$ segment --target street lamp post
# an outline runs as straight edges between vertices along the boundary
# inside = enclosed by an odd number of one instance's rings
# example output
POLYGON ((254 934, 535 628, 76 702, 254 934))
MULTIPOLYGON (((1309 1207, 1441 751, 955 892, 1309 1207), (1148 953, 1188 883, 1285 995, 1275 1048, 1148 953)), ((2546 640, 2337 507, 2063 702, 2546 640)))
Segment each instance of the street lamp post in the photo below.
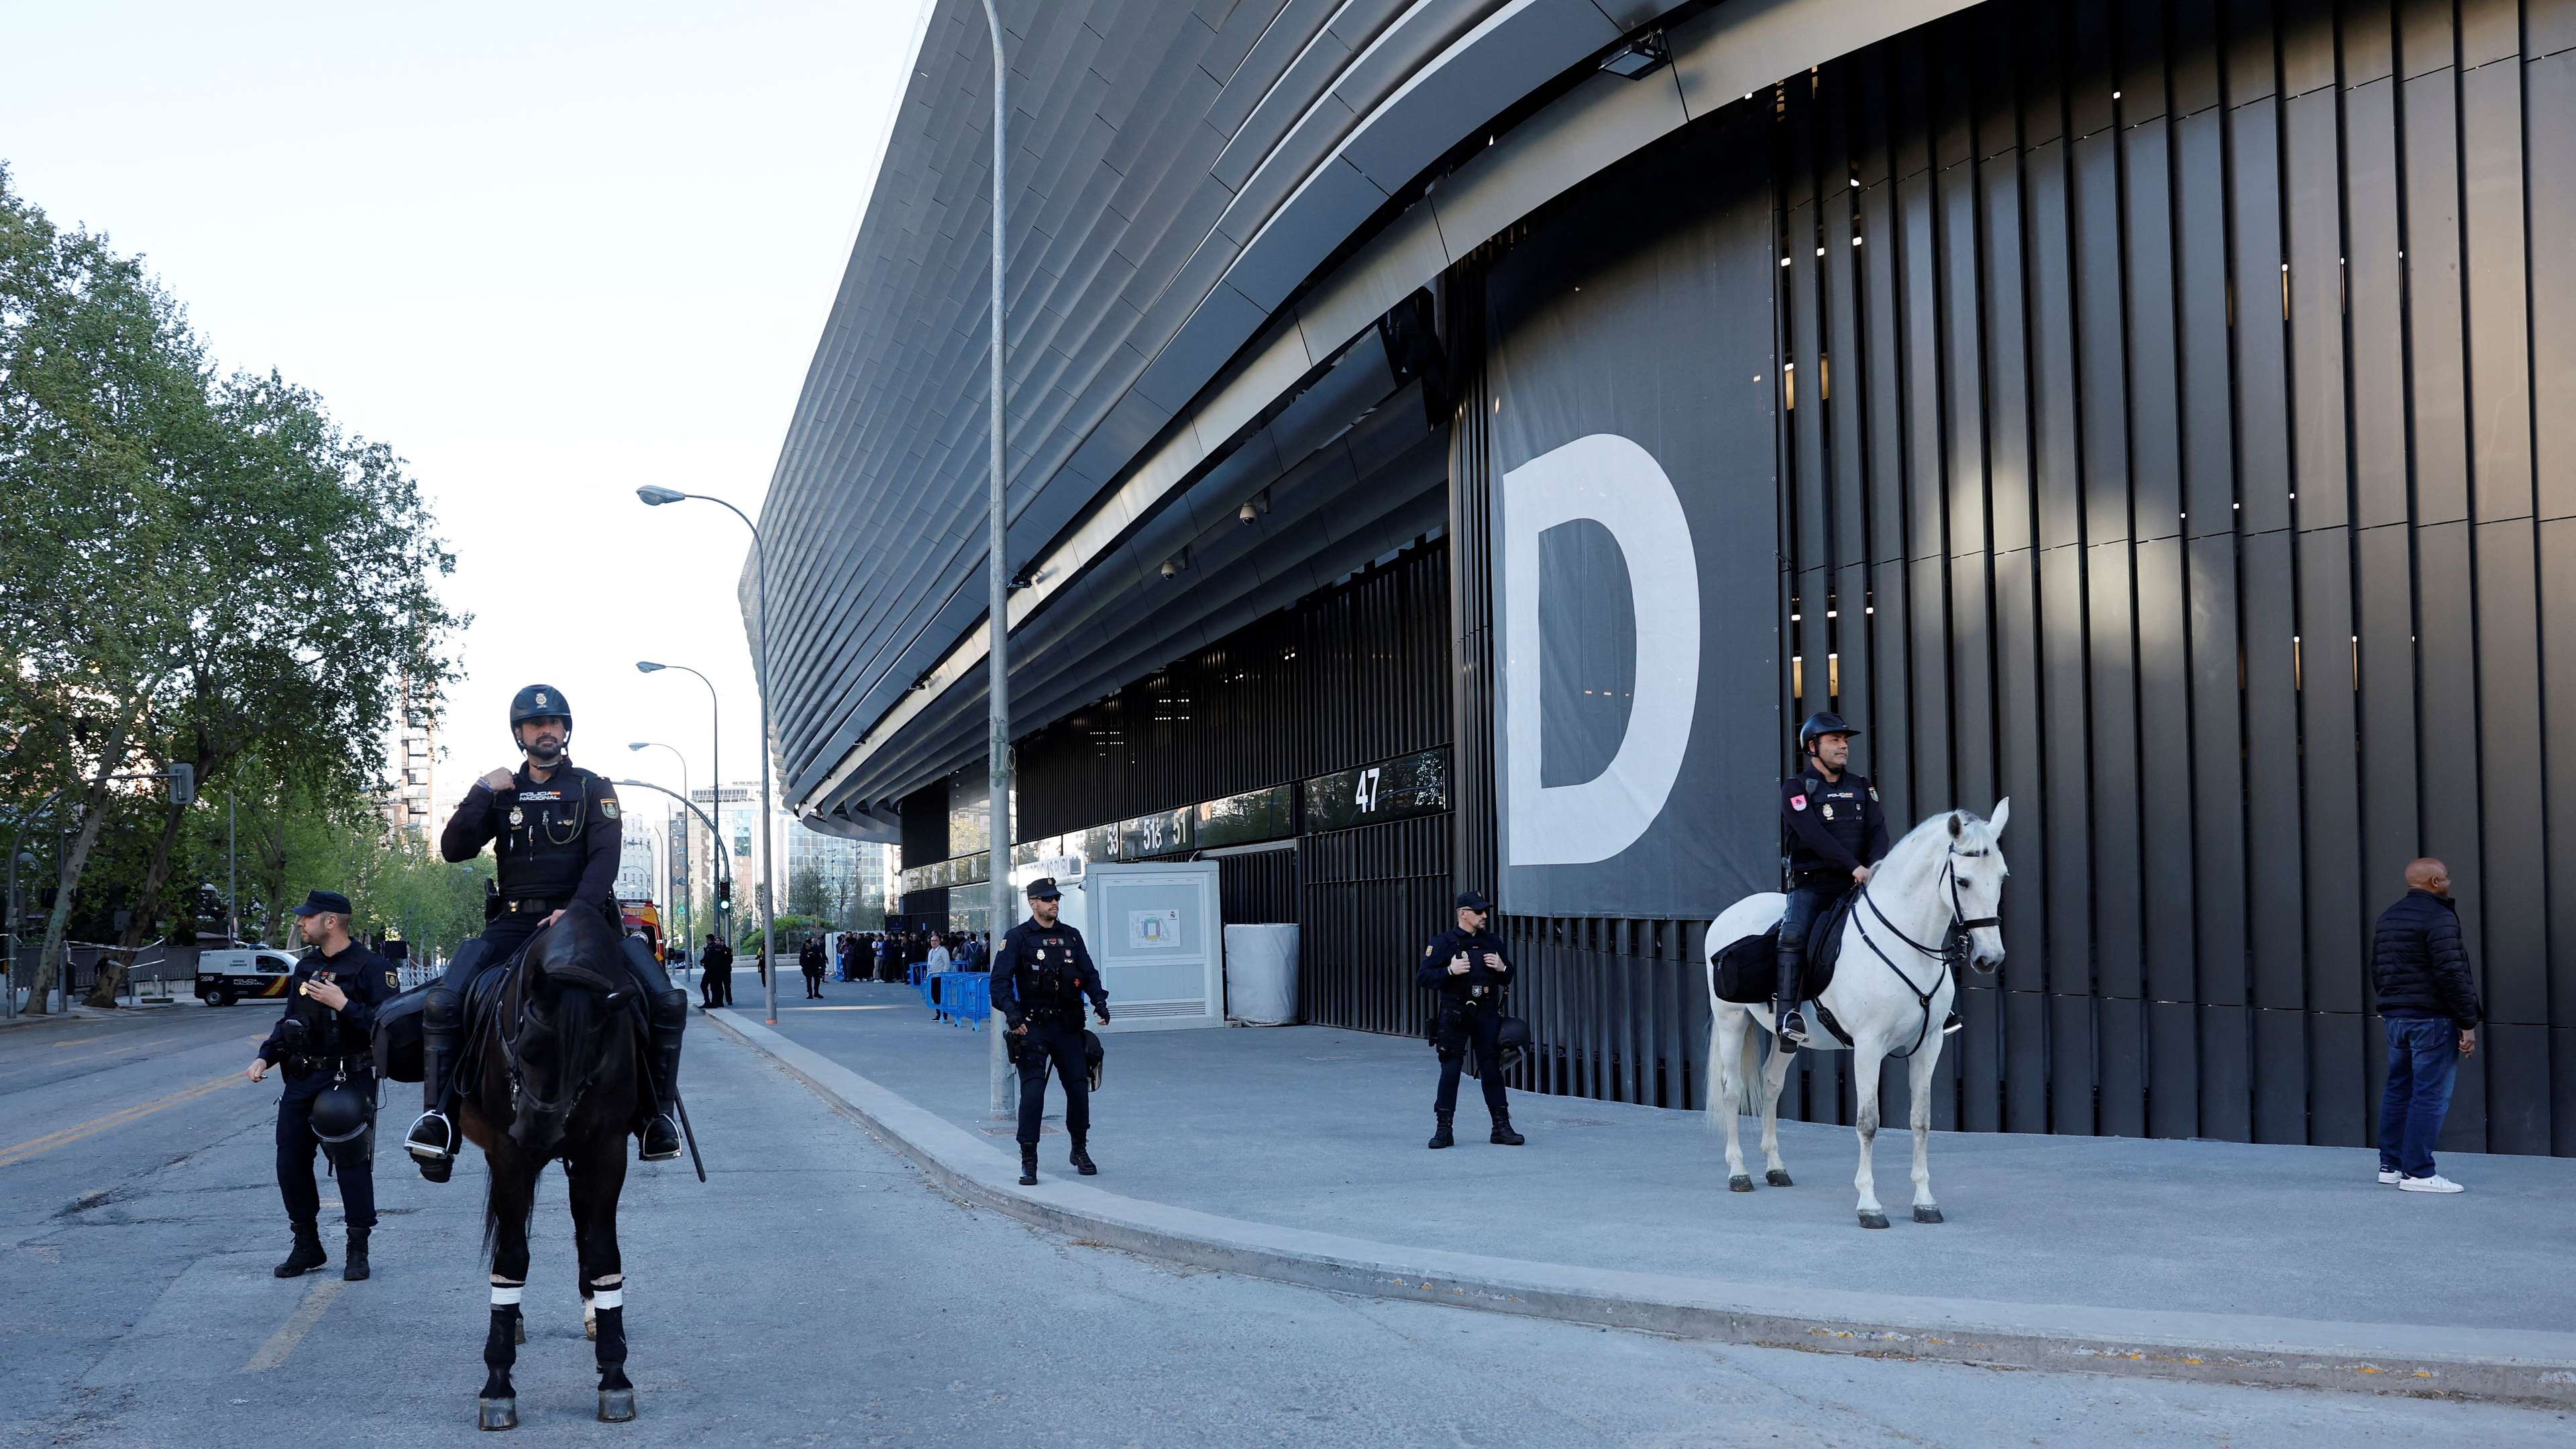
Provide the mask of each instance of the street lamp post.
MULTIPOLYGON (((1011 770, 1007 657, 1009 570, 1006 560, 1005 477, 1006 210, 1005 179, 1006 68, 1002 26, 994 0, 982 0, 991 40, 993 79, 991 138, 991 269, 989 386, 988 571, 988 749, 989 811, 988 874, 994 959, 998 959, 1004 933, 1014 924, 1010 866, 1012 837, 1009 804, 1011 770)), ((998 1119, 1011 1109, 1012 1071, 999 1022, 990 1022, 988 1033, 990 1111, 998 1119)))
POLYGON ((768 688, 771 672, 766 646, 767 613, 765 543, 757 526, 742 510, 720 498, 649 485, 636 489, 639 499, 651 507, 687 500, 713 501, 734 514, 752 534, 755 582, 755 680, 760 712, 759 748, 760 790, 754 813, 761 846, 762 890, 759 903, 762 932, 760 967, 764 984, 766 1023, 776 1025, 776 984, 771 960, 775 950, 773 902, 777 878, 774 872, 770 804, 772 798, 768 688))
MULTIPOLYGON (((636 665, 639 672, 649 673, 675 668, 698 678, 710 690, 711 704, 710 748, 712 765, 711 795, 712 815, 720 820, 723 770, 720 752, 720 702, 714 685, 700 672, 691 667, 639 660, 636 665)), ((730 946, 732 937, 726 902, 720 899, 711 899, 718 935, 730 946)), ((720 829, 710 824, 711 856, 724 848, 720 829)))
MULTIPOLYGON (((682 786, 682 799, 684 804, 689 802, 688 774, 684 756, 676 747, 660 742, 641 741, 628 744, 630 751, 640 751, 647 748, 662 748, 670 751, 679 763, 682 786)), ((687 886, 684 880, 677 892, 682 898, 679 914, 682 922, 684 947, 690 943, 694 922, 690 919, 686 901, 687 886)), ((688 857, 688 845, 689 815, 685 813, 680 818, 682 837, 682 856, 684 864, 688 857)))

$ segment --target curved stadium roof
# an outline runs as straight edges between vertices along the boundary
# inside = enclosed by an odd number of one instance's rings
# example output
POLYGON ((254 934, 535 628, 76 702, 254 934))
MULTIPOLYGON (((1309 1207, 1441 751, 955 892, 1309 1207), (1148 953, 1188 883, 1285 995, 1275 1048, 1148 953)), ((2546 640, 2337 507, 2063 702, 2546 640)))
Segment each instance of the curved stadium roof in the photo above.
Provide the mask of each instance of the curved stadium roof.
MULTIPOLYGON (((1003 0, 1010 65, 1009 561, 1037 580, 1012 601, 1014 718, 1041 724, 1443 523, 1445 447, 1378 344, 1377 318, 1536 205, 1689 120, 1792 73, 1965 6, 1959 0, 1165 0, 1003 0), (1660 28, 1673 61, 1634 82, 1597 69, 1602 57, 1660 28), (1269 507, 1246 529, 1235 509, 1257 493, 1269 507)), ((784 801, 819 827, 884 836, 895 796, 983 754, 990 60, 980 0, 935 0, 877 184, 786 438, 761 517, 774 570, 771 702, 784 801)))

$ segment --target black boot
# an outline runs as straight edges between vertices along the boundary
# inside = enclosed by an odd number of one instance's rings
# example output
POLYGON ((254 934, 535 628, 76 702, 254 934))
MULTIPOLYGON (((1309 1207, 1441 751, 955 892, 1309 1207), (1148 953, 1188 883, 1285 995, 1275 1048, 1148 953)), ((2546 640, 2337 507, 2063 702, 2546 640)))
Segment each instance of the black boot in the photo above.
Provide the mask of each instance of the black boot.
POLYGON ((677 1111, 678 1095, 676 1085, 682 1037, 686 1021, 687 999, 685 992, 674 988, 655 1001, 650 1012, 648 1054, 655 1108, 643 1131, 639 1158, 648 1162, 677 1158, 683 1146, 677 1111))
POLYGON ((1038 1182, 1037 1169, 1037 1148, 1035 1144, 1022 1144, 1020 1148, 1021 1160, 1021 1173, 1018 1184, 1025 1186, 1034 1185, 1038 1182))
POLYGON ((1955 1009, 1947 1013, 1941 1030, 1945 1036, 1956 1033, 1963 1029, 1964 1024, 1955 1009))
POLYGON ((449 1079, 456 1052, 452 1036, 424 1026, 423 1081, 424 1110, 406 1135, 404 1146, 426 1180, 435 1183, 447 1182, 452 1174, 458 1134, 446 1114, 449 1079))
POLYGON ((1514 1130, 1507 1113, 1494 1114, 1489 1142, 1495 1145, 1519 1146, 1525 1144, 1526 1138, 1514 1130))
POLYGON ((352 1228, 347 1233, 343 1279, 352 1282, 367 1280, 372 1274, 368 1254, 369 1230, 352 1228))
POLYGON ((1097 1175, 1098 1169, 1087 1152, 1086 1137, 1076 1136, 1072 1140, 1069 1162, 1081 1176, 1090 1176, 1097 1175))
POLYGON ((1427 1145, 1431 1150, 1444 1149, 1454 1146, 1453 1123, 1453 1112, 1436 1112, 1436 1130, 1427 1145))
POLYGON ((292 1278, 324 1265, 328 1260, 319 1238, 317 1228, 310 1224, 296 1224, 293 1229, 294 1239, 290 1254, 273 1271, 275 1278, 292 1278))

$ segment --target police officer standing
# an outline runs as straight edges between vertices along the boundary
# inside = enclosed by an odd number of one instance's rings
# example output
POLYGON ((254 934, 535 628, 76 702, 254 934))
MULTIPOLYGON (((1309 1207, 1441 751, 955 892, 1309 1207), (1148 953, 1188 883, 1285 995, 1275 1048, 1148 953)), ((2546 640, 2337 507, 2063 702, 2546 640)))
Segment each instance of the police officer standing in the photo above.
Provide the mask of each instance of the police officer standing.
MULTIPOLYGON (((534 935, 572 909, 598 912, 623 939, 622 921, 612 896, 622 837, 619 802, 608 780, 572 764, 566 754, 572 722, 567 700, 550 686, 532 685, 517 692, 510 709, 511 735, 527 759, 518 770, 496 769, 477 780, 443 831, 440 854, 449 862, 471 861, 489 841, 497 854, 497 894, 487 900, 487 928, 478 942, 460 950, 428 997, 424 1014, 424 1110, 407 1135, 405 1147, 431 1182, 448 1181, 459 1142, 446 1112, 447 1094, 460 1043, 463 995, 483 967, 509 962, 534 935)), ((687 1002, 648 951, 625 951, 623 956, 642 989, 648 1024, 648 1065, 655 1102, 642 1139, 642 1161, 676 1158, 682 1145, 676 1114, 676 1080, 687 1002)))
POLYGON ((1430 941, 1417 971, 1417 985, 1440 993, 1440 1003, 1432 1027, 1442 1069, 1435 1099, 1436 1131, 1427 1146, 1435 1150, 1454 1146, 1452 1123, 1466 1051, 1472 1046, 1492 1124, 1491 1144, 1521 1146, 1527 1139, 1514 1130, 1510 1120, 1498 1038, 1503 990, 1510 967, 1499 940, 1487 931, 1493 903, 1470 890, 1455 898, 1455 926, 1430 941))
POLYGON ((709 932, 701 952, 703 1009, 710 1011, 732 1005, 732 975, 734 954, 717 933, 709 932))
POLYGON ((1008 931, 990 976, 991 1005, 1016 1040, 1012 1055, 1020 1080, 1018 1130, 1023 1186, 1037 1183, 1037 1154, 1049 1062, 1062 1080, 1066 1099, 1065 1125, 1072 1143, 1068 1162, 1084 1177, 1098 1173, 1087 1151, 1089 1076, 1081 1000, 1087 995, 1102 1025, 1112 1020, 1104 987, 1079 931, 1059 920, 1061 893, 1053 877, 1041 877, 1026 886, 1032 917, 1008 931))
POLYGON ((372 1123, 376 1083, 373 1071, 372 1038, 376 1010, 399 991, 394 964, 350 938, 351 903, 339 893, 316 890, 295 910, 311 947, 290 977, 287 1009, 245 1072, 250 1081, 259 1083, 270 1069, 282 1069, 285 1080, 276 1125, 276 1174, 294 1235, 290 1255, 273 1270, 278 1278, 296 1277, 328 1261, 317 1231, 320 1200, 312 1162, 317 1145, 330 1157, 340 1186, 347 1234, 343 1279, 358 1282, 370 1277, 368 1240, 376 1219, 372 1178, 372 1123))
MULTIPOLYGON (((1889 834, 1877 793, 1868 778, 1849 769, 1850 741, 1859 732, 1833 712, 1817 712, 1799 730, 1802 770, 1782 784, 1781 819, 1788 852, 1789 894, 1778 940, 1774 1009, 1777 1034, 1787 1043, 1803 1043, 1808 1032, 1799 1008, 1801 976, 1809 930, 1817 918, 1857 886, 1868 882, 1873 865, 1890 849, 1889 834)), ((1955 1011, 1944 1025, 1945 1032, 1959 1029, 1955 1011)))

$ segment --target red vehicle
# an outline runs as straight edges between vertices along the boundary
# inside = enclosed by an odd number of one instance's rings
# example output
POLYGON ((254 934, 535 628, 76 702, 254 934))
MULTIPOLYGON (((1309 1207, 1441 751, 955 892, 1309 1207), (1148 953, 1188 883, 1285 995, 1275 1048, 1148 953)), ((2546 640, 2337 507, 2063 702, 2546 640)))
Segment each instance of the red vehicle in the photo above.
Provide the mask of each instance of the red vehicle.
POLYGON ((656 963, 665 961, 662 928, 657 905, 648 899, 618 901, 624 930, 629 933, 642 932, 648 940, 656 963))

